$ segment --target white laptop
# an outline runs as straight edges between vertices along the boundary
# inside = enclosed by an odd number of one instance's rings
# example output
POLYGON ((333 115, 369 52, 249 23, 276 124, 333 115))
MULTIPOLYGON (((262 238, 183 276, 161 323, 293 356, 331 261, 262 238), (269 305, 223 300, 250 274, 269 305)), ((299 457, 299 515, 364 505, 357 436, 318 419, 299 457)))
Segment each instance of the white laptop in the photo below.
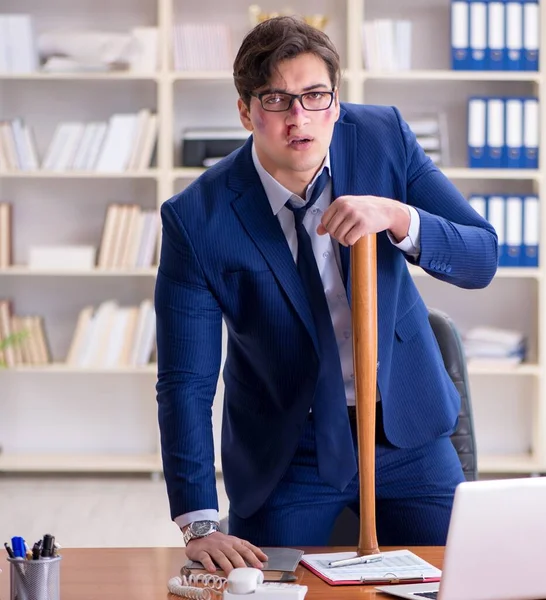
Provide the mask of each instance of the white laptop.
POLYGON ((441 582, 428 584, 389 585, 375 588, 380 591, 394 596, 415 600, 426 598, 436 598, 440 600, 529 600, 546 599, 546 477, 469 482, 461 483, 457 488, 447 538, 441 582))

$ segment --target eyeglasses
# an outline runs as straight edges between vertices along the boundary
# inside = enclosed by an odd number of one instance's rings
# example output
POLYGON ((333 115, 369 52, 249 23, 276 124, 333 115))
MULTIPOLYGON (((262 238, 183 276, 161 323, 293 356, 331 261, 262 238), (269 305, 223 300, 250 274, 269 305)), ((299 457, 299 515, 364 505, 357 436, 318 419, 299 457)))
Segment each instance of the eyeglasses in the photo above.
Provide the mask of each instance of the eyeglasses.
POLYGON ((320 91, 307 92, 302 94, 292 94, 281 92, 273 92, 251 93, 251 95, 259 99, 263 109, 270 112, 281 112, 290 110, 295 100, 299 100, 304 109, 310 111, 318 111, 327 110, 332 104, 335 95, 335 91, 320 91))

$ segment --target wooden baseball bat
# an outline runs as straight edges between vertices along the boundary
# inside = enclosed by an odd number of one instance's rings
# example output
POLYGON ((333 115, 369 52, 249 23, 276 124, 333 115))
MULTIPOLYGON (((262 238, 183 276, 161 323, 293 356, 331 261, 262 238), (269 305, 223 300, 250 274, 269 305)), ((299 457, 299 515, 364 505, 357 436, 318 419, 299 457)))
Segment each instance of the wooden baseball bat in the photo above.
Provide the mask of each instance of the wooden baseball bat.
POLYGON ((359 555, 375 554, 379 552, 376 528, 375 499, 375 436, 377 369, 377 276, 376 253, 376 234, 370 234, 361 238, 351 249, 352 304, 353 342, 358 445, 358 457, 360 492, 360 531, 357 551, 359 555))

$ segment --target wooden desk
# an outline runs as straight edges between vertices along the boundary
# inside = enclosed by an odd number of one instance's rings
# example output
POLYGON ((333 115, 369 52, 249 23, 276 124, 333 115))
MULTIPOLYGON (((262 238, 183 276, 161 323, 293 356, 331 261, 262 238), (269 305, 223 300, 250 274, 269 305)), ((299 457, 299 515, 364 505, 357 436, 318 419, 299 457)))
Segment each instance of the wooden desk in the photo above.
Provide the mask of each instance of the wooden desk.
MULTIPOLYGON (((61 565, 61 600, 167 600, 174 600, 177 596, 170 596, 167 589, 167 582, 172 577, 178 575, 180 567, 185 561, 184 548, 157 548, 93 549, 64 549, 62 553, 63 559, 61 565)), ((299 582, 310 587, 305 600, 325 600, 365 598, 385 598, 385 596, 375 593, 373 586, 330 586, 301 566, 297 570, 299 582)), ((443 556, 443 547, 420 547, 410 549, 426 560, 441 568, 443 556)), ((0 562, 3 571, 0 575, 0 600, 9 600, 9 566, 6 560, 0 562)), ((309 552, 353 550, 355 548, 309 548, 309 552)))

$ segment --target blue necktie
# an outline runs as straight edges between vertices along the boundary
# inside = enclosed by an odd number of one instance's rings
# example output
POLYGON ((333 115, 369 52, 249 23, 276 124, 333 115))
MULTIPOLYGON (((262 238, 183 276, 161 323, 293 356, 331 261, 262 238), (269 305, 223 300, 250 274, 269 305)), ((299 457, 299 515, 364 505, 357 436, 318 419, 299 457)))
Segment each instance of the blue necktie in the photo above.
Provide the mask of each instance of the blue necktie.
POLYGON ((347 409, 345 391, 339 353, 331 318, 319 270, 313 252, 311 239, 303 224, 306 212, 320 197, 329 180, 329 171, 325 168, 315 183, 310 199, 302 208, 294 208, 288 201, 286 205, 294 214, 298 245, 297 266, 312 313, 317 335, 319 351, 319 374, 312 407, 314 423, 319 474, 323 480, 339 490, 343 490, 357 472, 357 467, 347 409))

